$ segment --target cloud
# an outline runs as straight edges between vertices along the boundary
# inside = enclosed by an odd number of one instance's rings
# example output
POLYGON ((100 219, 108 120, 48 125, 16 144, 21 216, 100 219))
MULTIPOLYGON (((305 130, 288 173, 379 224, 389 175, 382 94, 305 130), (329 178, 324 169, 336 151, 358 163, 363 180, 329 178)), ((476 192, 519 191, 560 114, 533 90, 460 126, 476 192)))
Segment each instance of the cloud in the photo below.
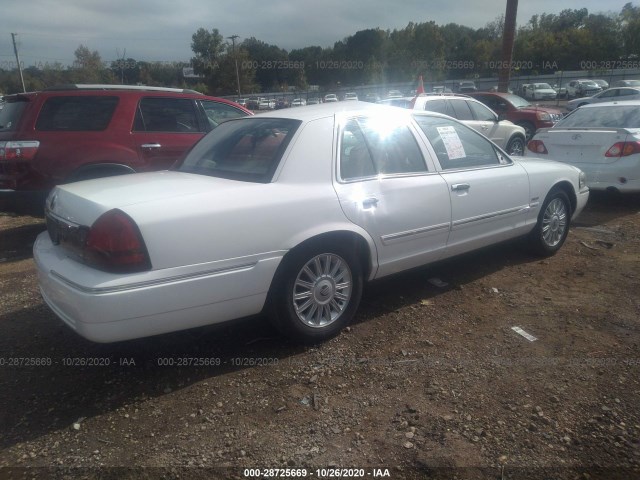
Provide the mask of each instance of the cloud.
MULTIPOLYGON (((69 64, 73 62, 73 52, 82 43, 92 50, 98 50, 104 61, 113 60, 126 49, 126 56, 140 60, 157 61, 187 60, 193 55, 190 49, 191 35, 199 28, 218 28, 225 37, 236 34, 242 39, 252 37, 288 50, 315 45, 328 47, 359 30, 370 28, 395 29, 403 28, 410 22, 434 21, 438 24, 456 23, 478 29, 504 13, 507 0, 486 0, 479 2, 468 0, 448 0, 444 9, 441 1, 407 0, 393 5, 387 0, 334 0, 293 2, 289 0, 243 0, 216 2, 205 0, 175 1, 171 0, 69 0, 62 2, 47 0, 31 0, 26 14, 22 0, 4 0, 0 29, 4 38, 0 43, 0 67, 14 60, 10 32, 18 33, 21 57, 26 65, 56 61, 69 64)), ((548 0, 536 2, 519 3, 518 24, 526 24, 533 14, 556 13, 567 8, 583 8, 548 0)), ((582 5, 595 13, 603 11, 602 1, 584 0, 582 5)), ((617 14, 628 0, 614 0, 606 7, 617 14)))

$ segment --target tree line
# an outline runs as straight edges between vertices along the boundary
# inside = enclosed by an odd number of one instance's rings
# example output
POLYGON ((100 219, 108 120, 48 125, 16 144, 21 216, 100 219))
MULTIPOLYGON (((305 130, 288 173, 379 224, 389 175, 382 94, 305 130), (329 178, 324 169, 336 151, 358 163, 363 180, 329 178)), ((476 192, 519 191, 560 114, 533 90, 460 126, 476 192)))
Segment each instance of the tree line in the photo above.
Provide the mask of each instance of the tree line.
MULTIPOLYGON (((421 74, 426 82, 496 76, 503 64, 501 60, 503 17, 499 17, 484 27, 476 29, 453 23, 438 26, 435 22, 410 23, 403 29, 386 30, 375 28, 363 30, 334 43, 331 47, 310 46, 289 51, 252 37, 234 45, 217 29, 199 28, 191 37, 192 59, 184 63, 164 63, 137 61, 131 58, 103 64, 98 53, 81 44, 75 52, 75 62, 71 67, 58 64, 27 68, 24 73, 27 90, 36 90, 63 83, 116 83, 183 87, 217 95, 238 94, 238 84, 242 94, 258 93, 262 91, 287 91, 292 87, 303 91, 311 85, 329 88, 413 81, 421 74), (184 78, 184 67, 193 68, 195 75, 191 78, 184 78)), ((586 8, 562 10, 559 14, 536 14, 517 31, 511 68, 514 76, 525 76, 562 71, 640 68, 640 7, 627 3, 619 13, 590 13, 586 8)), ((0 68, 0 90, 9 93, 22 90, 14 70, 0 68)))

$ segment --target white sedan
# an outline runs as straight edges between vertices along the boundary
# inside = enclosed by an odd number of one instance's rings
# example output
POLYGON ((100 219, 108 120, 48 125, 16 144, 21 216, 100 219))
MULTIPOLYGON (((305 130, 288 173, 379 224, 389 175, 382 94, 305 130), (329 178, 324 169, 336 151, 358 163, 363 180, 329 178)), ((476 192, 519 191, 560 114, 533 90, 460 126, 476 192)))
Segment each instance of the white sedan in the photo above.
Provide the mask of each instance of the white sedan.
POLYGON ((282 332, 302 342, 319 342, 339 333, 357 311, 364 282, 516 237, 527 237, 531 248, 542 255, 553 255, 565 241, 571 219, 581 211, 589 196, 579 169, 556 162, 513 159, 486 138, 452 118, 428 112, 415 112, 360 102, 344 102, 286 110, 224 122, 197 144, 175 170, 129 175, 62 185, 53 190, 46 203, 47 231, 39 236, 33 248, 42 296, 54 312, 80 335, 97 342, 119 341, 216 323, 265 312, 282 332))
POLYGON ((584 105, 562 119, 551 128, 539 130, 528 144, 528 154, 540 157, 546 157, 578 167, 586 173, 588 186, 595 190, 606 190, 615 192, 640 193, 640 100, 634 101, 609 102, 584 105))

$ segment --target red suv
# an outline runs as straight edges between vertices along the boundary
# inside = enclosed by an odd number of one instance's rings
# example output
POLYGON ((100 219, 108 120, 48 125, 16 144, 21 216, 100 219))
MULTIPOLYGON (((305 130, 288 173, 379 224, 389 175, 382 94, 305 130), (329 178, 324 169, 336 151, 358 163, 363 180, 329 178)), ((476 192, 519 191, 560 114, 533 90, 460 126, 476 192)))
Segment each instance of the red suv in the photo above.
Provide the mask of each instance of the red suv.
POLYGON ((523 98, 513 94, 493 92, 475 92, 466 94, 480 101, 496 112, 500 117, 524 128, 526 133, 526 139, 528 142, 538 129, 551 127, 564 116, 562 111, 556 108, 531 105, 528 101, 523 98))
POLYGON ((4 107, 0 112, 0 211, 11 211, 21 213, 40 213, 48 192, 54 185, 93 178, 137 172, 167 169, 208 132, 224 120, 240 116, 253 115, 250 111, 230 101, 200 94, 194 91, 163 88, 98 85, 75 85, 37 92, 4 96, 4 107))

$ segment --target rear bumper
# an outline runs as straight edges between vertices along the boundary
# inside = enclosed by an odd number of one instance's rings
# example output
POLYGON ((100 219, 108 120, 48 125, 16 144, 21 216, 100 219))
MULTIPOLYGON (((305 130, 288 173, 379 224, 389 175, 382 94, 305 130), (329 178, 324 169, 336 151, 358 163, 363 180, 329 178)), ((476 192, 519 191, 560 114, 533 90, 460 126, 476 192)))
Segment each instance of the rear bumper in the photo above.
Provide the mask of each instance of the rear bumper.
POLYGON ((614 190, 625 193, 640 193, 640 155, 632 155, 608 164, 601 163, 585 164, 587 163, 574 164, 586 173, 587 177, 587 183, 590 189, 595 190, 614 190))
POLYGON ((185 274, 185 267, 163 271, 146 272, 149 278, 141 280, 139 275, 119 276, 95 270, 69 259, 59 247, 54 247, 45 231, 38 238, 34 246, 34 254, 42 297, 55 314, 80 335, 92 341, 103 343, 133 339, 223 322, 259 313, 263 308, 271 282, 281 258, 277 255, 266 255, 259 259, 249 259, 232 267, 218 267, 209 264, 206 269, 185 274))

